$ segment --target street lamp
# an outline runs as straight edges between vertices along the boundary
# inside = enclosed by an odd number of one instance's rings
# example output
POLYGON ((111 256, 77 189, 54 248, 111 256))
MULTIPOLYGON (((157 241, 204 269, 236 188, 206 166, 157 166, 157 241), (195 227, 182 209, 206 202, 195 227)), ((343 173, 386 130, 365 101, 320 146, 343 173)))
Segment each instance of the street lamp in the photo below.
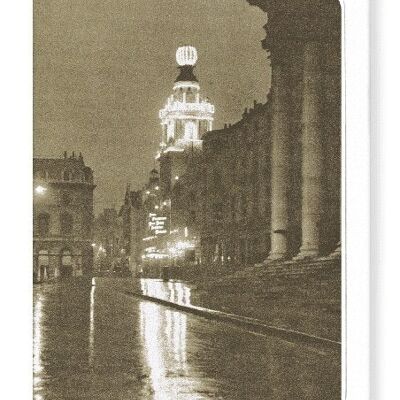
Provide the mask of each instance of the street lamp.
POLYGON ((47 190, 47 188, 43 186, 39 185, 35 188, 35 192, 40 195, 43 195, 47 190))

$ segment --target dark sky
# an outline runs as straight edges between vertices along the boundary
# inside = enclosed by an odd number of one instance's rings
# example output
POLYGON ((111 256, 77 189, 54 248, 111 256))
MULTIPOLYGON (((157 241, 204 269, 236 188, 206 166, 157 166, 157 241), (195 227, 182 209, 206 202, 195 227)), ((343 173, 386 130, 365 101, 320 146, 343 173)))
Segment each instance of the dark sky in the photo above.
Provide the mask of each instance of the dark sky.
POLYGON ((95 208, 97 212, 106 207, 119 206, 123 199, 126 183, 131 183, 132 188, 140 188, 147 178, 149 170, 155 166, 154 156, 161 138, 158 112, 170 94, 177 74, 175 52, 178 45, 191 44, 197 48, 199 57, 195 71, 202 91, 216 107, 215 128, 239 120, 245 107, 251 106, 254 100, 265 102, 269 83, 269 63, 260 42, 266 35, 262 27, 266 22, 266 15, 256 7, 251 6, 243 0, 34 0, 34 156, 59 157, 65 150, 83 153, 86 164, 93 168, 97 187, 95 191, 95 208))

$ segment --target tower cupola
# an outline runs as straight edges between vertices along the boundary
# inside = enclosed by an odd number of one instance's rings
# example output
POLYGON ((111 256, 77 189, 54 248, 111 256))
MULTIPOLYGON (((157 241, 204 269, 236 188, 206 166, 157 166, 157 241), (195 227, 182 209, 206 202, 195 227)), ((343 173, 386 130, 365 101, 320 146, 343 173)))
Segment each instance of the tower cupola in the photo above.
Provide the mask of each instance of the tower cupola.
POLYGON ((182 46, 177 49, 176 54, 176 60, 178 64, 178 69, 181 71, 175 81, 176 82, 199 82, 194 74, 194 68, 198 57, 196 48, 192 46, 182 46))
POLYGON ((194 68, 198 59, 198 54, 195 47, 186 45, 178 48, 176 52, 176 61, 178 65, 179 74, 175 81, 173 88, 173 94, 168 98, 165 106, 159 113, 163 130, 161 148, 161 152, 172 151, 183 151, 186 147, 190 146, 190 148, 201 147, 201 138, 204 133, 212 129, 214 106, 200 95, 200 87, 197 78, 194 74, 194 68))

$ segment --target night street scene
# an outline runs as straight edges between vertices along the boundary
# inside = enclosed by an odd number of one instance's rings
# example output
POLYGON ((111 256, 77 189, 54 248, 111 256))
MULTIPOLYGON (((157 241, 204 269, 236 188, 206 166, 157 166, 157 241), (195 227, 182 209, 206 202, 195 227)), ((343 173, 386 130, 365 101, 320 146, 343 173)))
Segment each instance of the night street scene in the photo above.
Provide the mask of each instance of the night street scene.
POLYGON ((34 0, 33 311, 33 396, 34 400, 81 399, 217 399, 336 400, 342 397, 341 164, 341 7, 337 0, 140 0, 86 1, 34 0))

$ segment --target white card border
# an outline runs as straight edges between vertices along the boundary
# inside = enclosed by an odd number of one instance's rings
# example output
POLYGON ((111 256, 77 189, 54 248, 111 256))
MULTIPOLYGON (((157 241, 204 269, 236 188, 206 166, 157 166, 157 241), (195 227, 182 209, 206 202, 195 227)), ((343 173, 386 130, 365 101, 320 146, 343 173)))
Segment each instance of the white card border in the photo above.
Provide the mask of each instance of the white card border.
POLYGON ((342 399, 351 400, 369 399, 370 387, 369 367, 370 325, 369 292, 370 256, 369 244, 370 240, 370 210, 369 197, 370 193, 369 158, 370 149, 369 100, 369 5, 367 0, 345 0, 342 4, 343 31, 342 40, 344 52, 342 82, 343 91, 342 118, 343 149, 342 188, 342 235, 344 246, 343 250, 342 323, 342 399))

